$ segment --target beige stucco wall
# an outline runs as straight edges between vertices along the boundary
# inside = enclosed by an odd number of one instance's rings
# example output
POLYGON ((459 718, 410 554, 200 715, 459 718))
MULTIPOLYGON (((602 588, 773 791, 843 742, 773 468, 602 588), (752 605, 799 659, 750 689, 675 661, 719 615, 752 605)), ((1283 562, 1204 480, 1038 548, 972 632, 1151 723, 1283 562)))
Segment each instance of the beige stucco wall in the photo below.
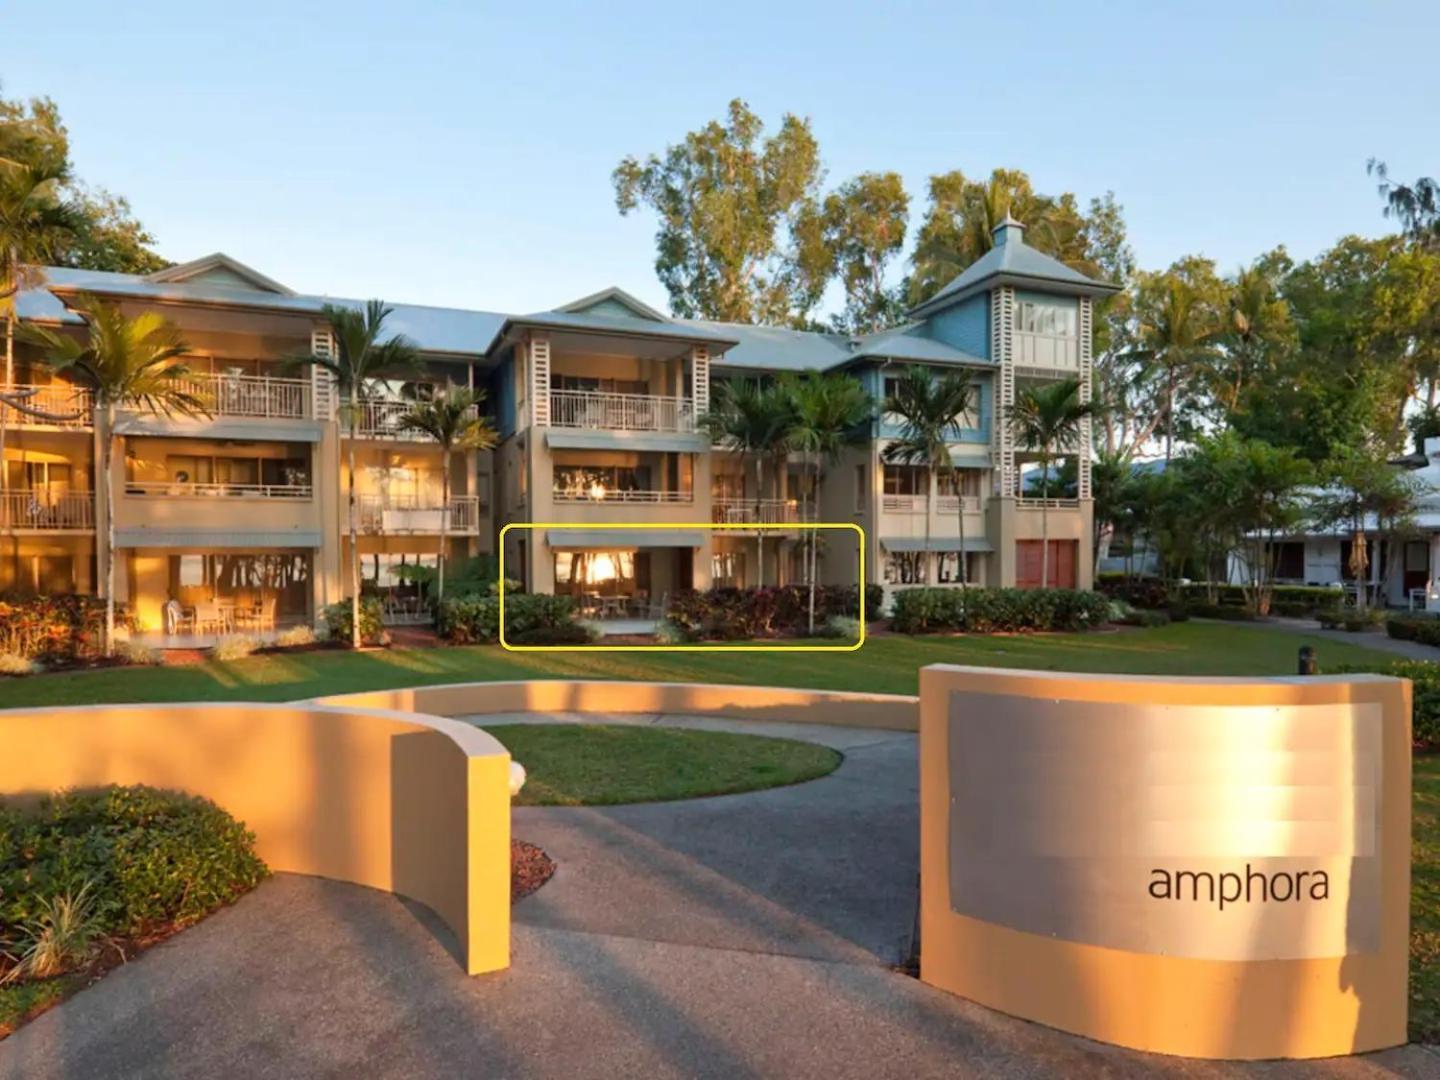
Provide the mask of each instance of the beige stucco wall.
POLYGON ((496 740, 472 726, 438 717, 361 708, 241 703, 71 707, 0 712, 0 794, 23 798, 70 787, 141 783, 206 796, 254 830, 258 852, 272 870, 312 874, 400 893, 433 909, 456 936, 462 962, 470 974, 501 969, 509 964, 510 856, 509 754, 496 740))
MULTIPOLYGON (((1406 1041, 1410 831, 1410 683, 1371 675, 1298 679, 1180 678, 1080 675, 935 666, 921 671, 921 979, 991 1007, 1085 1036, 1148 1051, 1214 1058, 1322 1057, 1377 1049, 1406 1041), (952 905, 950 811, 953 798, 949 734, 953 723, 987 724, 1012 699, 1041 703, 1099 702, 1111 718, 1187 707, 1286 709, 1305 705, 1339 710, 1370 703, 1379 710, 1380 754, 1372 764, 1381 787, 1375 824, 1380 859, 1377 903, 1378 949, 1297 959, 1206 959, 1105 947, 1025 931, 956 913, 952 905)), ((1073 896, 1014 896, 1015 911, 1063 904, 1067 918, 1089 926, 1104 924, 1109 912, 1075 910, 1073 896)), ((1206 724, 1171 733, 1167 768, 1186 767, 1189 757, 1174 739, 1213 752, 1206 724)), ((1285 752, 1290 746, 1257 741, 1232 745, 1237 769, 1285 752)), ((1111 864, 1079 856, 1069 870, 1075 882, 1092 881, 1111 864)), ((1016 752, 1042 756, 1059 748, 1016 746, 1016 752)), ((1267 910, 1266 918, 1304 918, 1298 914, 1267 910)), ((1312 768, 1301 754, 1285 768, 1312 768)), ((990 759, 999 774, 1012 762, 990 759)), ((1053 836, 1055 849, 1074 838, 1053 836)))

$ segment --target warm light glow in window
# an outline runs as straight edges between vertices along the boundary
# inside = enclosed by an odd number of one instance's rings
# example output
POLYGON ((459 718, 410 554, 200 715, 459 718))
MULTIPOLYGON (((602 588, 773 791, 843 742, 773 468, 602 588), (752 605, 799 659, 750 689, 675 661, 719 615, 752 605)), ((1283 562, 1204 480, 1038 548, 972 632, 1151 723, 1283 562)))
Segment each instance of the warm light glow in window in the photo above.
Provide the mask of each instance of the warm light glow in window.
POLYGON ((589 563, 587 577, 588 583, 594 584, 612 581, 617 577, 617 569, 614 561, 610 555, 602 553, 595 556, 589 563))

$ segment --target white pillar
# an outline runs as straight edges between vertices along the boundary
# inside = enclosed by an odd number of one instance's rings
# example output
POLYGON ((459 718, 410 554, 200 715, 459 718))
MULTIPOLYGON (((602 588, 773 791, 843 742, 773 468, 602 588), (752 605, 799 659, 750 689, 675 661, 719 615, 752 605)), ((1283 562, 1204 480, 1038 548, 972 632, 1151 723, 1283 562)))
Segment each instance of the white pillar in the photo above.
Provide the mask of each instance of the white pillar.
POLYGON ((1440 532, 1431 533, 1427 578, 1425 610, 1440 610, 1440 572, 1440 538, 1440 532))

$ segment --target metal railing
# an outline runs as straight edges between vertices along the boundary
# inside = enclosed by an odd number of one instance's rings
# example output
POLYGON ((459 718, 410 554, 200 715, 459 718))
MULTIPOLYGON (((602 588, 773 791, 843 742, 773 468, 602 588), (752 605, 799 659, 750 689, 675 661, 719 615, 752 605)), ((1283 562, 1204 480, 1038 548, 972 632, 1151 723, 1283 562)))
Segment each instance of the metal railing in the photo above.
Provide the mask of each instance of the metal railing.
POLYGON ((1019 497, 1015 501, 1017 509, 1028 510, 1045 508, 1046 509, 1074 509, 1080 507, 1080 500, 1076 498, 1055 498, 1019 497))
POLYGON ((51 415, 47 416, 35 416, 13 407, 0 404, 0 410, 7 414, 6 423, 11 427, 89 428, 93 425, 93 394, 87 389, 64 383, 43 384, 6 384, 3 392, 12 394, 34 391, 21 399, 27 407, 51 415))
POLYGON ((678 397, 583 391, 550 391, 550 425, 558 427, 627 431, 688 432, 695 429, 694 411, 690 400, 678 397))
POLYGON ((125 486, 126 495, 184 497, 308 499, 312 497, 313 490, 310 484, 286 484, 282 485, 260 484, 179 482, 172 481, 129 481, 125 486))
POLYGON ((178 386, 198 399, 211 416, 306 419, 313 417, 311 381, 306 379, 238 374, 215 374, 193 373, 178 380, 178 386))
POLYGON ((451 496, 448 512, 439 501, 424 501, 414 496, 387 496, 376 494, 359 494, 357 498, 358 523, 361 530, 368 533, 397 534, 439 533, 443 521, 449 533, 477 532, 481 507, 478 495, 451 496))
POLYGON ((557 503, 598 503, 690 504, 694 501, 693 492, 683 491, 621 490, 606 489, 598 494, 592 489, 556 489, 553 493, 553 500, 557 503))
MULTIPOLYGON (((359 404, 358 430, 361 438, 393 439, 419 442, 432 441, 430 436, 424 433, 405 429, 402 425, 403 417, 409 413, 415 403, 407 401, 383 400, 362 400, 359 404)), ((349 433, 349 421, 343 410, 341 418, 342 432, 349 433)), ((478 416, 478 409, 472 406, 470 413, 471 417, 478 416)), ((346 410, 349 406, 342 402, 341 408, 346 410)))
POLYGON ((0 527, 8 529, 90 531, 94 529, 94 495, 89 492, 73 492, 53 493, 43 489, 37 490, 24 489, 6 491, 0 497, 0 527))
MULTIPOLYGON (((882 511, 888 513, 913 514, 926 514, 929 499, 924 495, 888 495, 882 495, 882 511)), ((936 498, 935 509, 938 514, 958 514, 961 509, 961 499, 963 498, 965 511, 970 512, 980 511, 980 498, 976 496, 965 496, 941 495, 936 498)))
POLYGON ((815 520, 815 508, 811 506, 802 506, 799 500, 781 499, 763 499, 757 504, 756 500, 740 500, 723 499, 714 501, 712 518, 719 524, 784 524, 815 520))

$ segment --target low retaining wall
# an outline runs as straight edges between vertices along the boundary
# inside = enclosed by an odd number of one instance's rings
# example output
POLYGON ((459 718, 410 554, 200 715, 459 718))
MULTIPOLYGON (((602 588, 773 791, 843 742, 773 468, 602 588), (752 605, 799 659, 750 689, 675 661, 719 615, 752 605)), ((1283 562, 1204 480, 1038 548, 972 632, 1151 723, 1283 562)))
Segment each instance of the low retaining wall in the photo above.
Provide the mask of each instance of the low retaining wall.
POLYGON ((994 1008, 1092 1038, 1148 1051, 1212 1058, 1323 1057, 1378 1049, 1406 1042, 1411 789, 1409 682, 1372 675, 1291 679, 1182 679, 1060 674, 937 666, 921 672, 921 979, 994 1008))
POLYGON ((0 712, 0 792, 9 797, 45 794, 62 788, 142 783, 206 796, 246 824, 256 835, 258 853, 272 869, 328 877, 402 894, 431 908, 456 935, 465 969, 472 975, 509 966, 510 795, 508 751, 494 738, 470 725, 438 717, 373 709, 302 704, 187 704, 64 707, 0 712))
POLYGON ((357 693, 315 699, 318 703, 339 706, 418 711, 443 716, 466 716, 527 712, 632 713, 722 717, 746 720, 825 724, 915 732, 919 729, 918 698, 908 696, 713 684, 627 682, 595 680, 540 680, 451 684, 357 693))

